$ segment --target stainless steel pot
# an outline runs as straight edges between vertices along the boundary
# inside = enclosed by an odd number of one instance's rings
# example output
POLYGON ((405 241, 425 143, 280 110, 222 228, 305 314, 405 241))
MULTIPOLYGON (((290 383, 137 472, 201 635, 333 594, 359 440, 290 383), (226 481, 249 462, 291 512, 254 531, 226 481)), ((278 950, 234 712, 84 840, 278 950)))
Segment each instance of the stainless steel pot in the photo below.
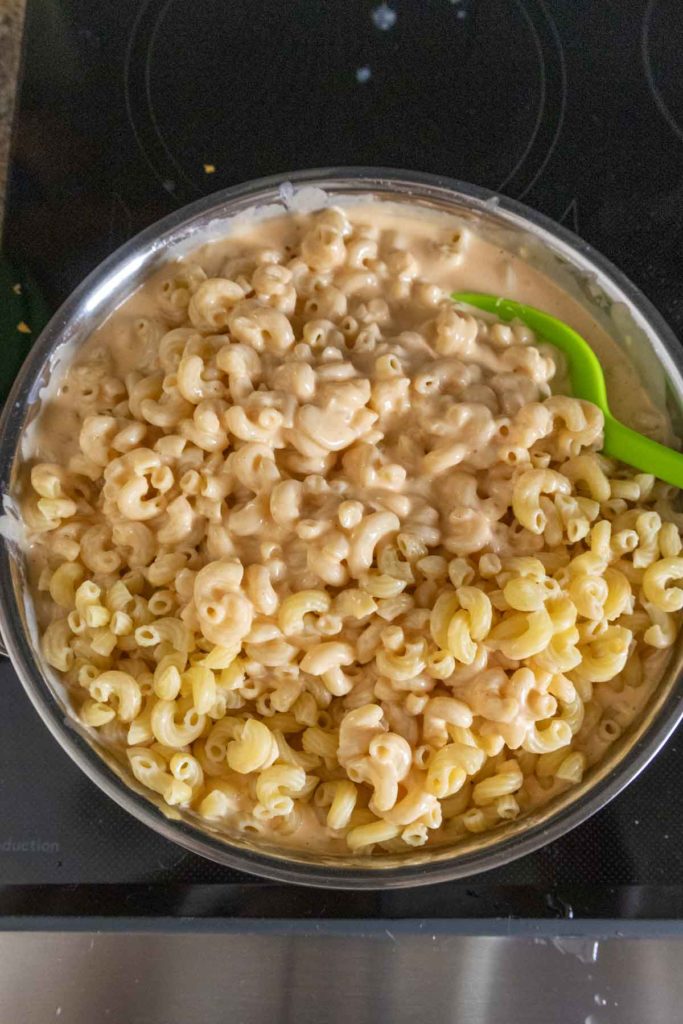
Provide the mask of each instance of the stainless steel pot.
MULTIPOLYGON (((518 203, 459 182, 423 174, 369 168, 312 170, 256 181, 216 193, 178 211, 138 235, 102 263, 68 299, 41 334, 15 382, 0 424, 0 481, 6 509, 10 506, 21 438, 39 407, 39 393, 56 361, 87 338, 93 329, 158 267, 175 255, 226 233, 225 219, 253 208, 290 201, 293 189, 323 189, 330 198, 363 196, 447 212, 476 223, 478 230, 494 232, 505 246, 537 261, 587 308, 635 358, 644 356, 662 367, 673 414, 683 410, 683 378, 677 364, 681 357, 677 340, 652 305, 614 266, 570 232, 518 203)), ((450 848, 422 849, 371 858, 317 856, 211 830, 190 815, 164 806, 134 780, 125 766, 73 717, 58 680, 42 661, 22 571, 21 551, 6 542, 0 552, 0 627, 15 668, 34 706, 53 735, 77 764, 111 798, 150 827, 189 850, 229 866, 276 879, 312 885, 345 888, 405 887, 459 878, 499 866, 558 838, 601 808, 638 775, 658 751, 683 717, 682 642, 673 652, 669 669, 643 713, 609 750, 603 762, 590 771, 582 783, 531 814, 488 833, 472 835, 450 848)), ((306 192, 314 206, 325 197, 306 192)))

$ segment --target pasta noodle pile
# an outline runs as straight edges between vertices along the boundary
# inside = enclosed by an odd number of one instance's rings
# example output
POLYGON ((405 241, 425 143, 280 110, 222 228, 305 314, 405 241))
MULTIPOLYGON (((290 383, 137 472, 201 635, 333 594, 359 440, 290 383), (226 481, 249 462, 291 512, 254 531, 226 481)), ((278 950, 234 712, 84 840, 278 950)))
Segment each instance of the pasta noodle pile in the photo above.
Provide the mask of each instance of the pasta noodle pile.
MULTIPOLYGON (((43 566, 38 583, 49 618, 43 637, 44 657, 66 682, 82 722, 127 758, 138 783, 216 826, 329 850, 369 853, 451 842, 518 816, 580 779, 642 707, 676 637, 683 600, 681 542, 673 489, 600 455, 603 421, 598 408, 550 389, 560 358, 523 326, 470 315, 421 274, 417 259, 371 225, 352 225, 341 210, 330 209, 304 219, 296 247, 247 250, 209 278, 197 261, 170 267, 156 293, 158 315, 126 323, 138 368, 120 376, 108 350, 91 346, 66 375, 63 393, 82 410, 78 451, 64 464, 35 462, 23 513, 43 566)), ((456 241, 442 259, 458 258, 456 241)))

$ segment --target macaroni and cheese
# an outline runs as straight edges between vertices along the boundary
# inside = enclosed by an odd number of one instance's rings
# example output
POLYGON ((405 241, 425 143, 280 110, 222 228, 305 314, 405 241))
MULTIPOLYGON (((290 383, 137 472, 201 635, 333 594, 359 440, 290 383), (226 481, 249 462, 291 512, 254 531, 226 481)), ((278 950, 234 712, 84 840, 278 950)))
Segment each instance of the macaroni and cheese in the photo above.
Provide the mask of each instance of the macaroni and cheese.
MULTIPOLYGON (((561 357, 519 323, 506 324, 459 306, 448 297, 461 278, 505 257, 466 230, 386 219, 369 207, 286 216, 166 268, 116 313, 79 353, 41 417, 36 457, 30 461, 22 511, 30 534, 45 661, 63 678, 80 720, 126 760, 138 784, 216 829, 255 833, 299 847, 364 854, 448 843, 515 818, 581 780, 647 700, 677 635, 683 603, 683 555, 673 488, 600 455, 603 421, 598 408, 568 395, 561 357)), ((643 399, 648 431, 664 436, 666 420, 643 399)))

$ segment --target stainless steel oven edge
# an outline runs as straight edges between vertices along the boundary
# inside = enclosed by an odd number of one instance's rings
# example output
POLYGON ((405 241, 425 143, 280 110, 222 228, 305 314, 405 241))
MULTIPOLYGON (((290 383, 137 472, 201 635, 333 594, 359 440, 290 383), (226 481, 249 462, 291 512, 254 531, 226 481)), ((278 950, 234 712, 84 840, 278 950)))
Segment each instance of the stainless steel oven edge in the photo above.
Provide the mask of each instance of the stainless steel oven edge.
POLYGON ((360 922, 284 921, 166 923, 154 920, 112 922, 35 920, 31 930, 13 930, 27 925, 6 919, 0 935, 0 1020, 9 1024, 97 1024, 109 1021, 119 1024, 217 1024, 228 1020, 245 1024, 342 1024, 413 1023, 501 1024, 672 1024, 679 1019, 683 996, 683 926, 680 922, 540 921, 502 920, 487 922, 413 920, 360 922))

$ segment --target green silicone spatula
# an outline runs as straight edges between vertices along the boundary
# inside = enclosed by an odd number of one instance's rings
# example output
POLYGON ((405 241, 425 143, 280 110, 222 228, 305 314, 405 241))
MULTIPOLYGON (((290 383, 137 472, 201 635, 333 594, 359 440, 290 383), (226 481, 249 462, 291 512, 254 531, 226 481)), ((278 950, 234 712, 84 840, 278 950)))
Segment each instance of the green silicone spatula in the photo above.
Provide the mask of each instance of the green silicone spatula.
POLYGON ((683 488, 683 455, 631 429, 616 419, 610 412, 603 372, 597 357, 584 338, 563 322, 534 307, 491 295, 473 292, 457 292, 451 296, 455 300, 494 314, 506 321, 516 318, 528 326, 542 339, 560 349, 567 357, 569 374, 574 396, 592 402, 602 410, 605 422, 603 452, 610 456, 677 487, 683 488))

